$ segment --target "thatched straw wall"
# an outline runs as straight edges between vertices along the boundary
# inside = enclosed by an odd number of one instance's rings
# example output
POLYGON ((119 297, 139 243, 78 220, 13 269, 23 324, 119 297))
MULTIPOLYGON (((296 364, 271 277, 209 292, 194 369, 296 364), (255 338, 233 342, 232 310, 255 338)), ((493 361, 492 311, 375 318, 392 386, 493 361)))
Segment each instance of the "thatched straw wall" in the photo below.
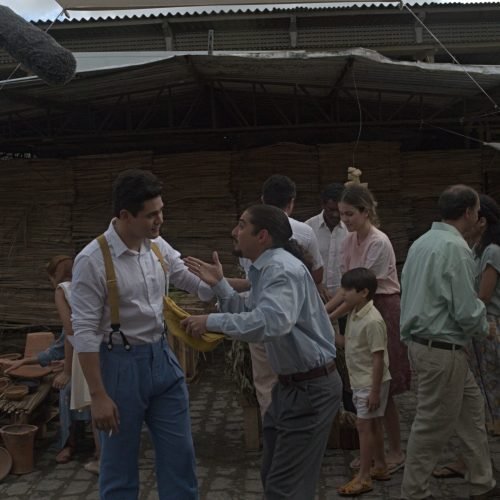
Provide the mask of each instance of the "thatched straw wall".
MULTIPOLYGON (((192 254, 208 259, 213 249, 218 249, 227 268, 232 272, 236 270, 230 235, 238 214, 248 205, 259 200, 261 183, 272 173, 287 174, 296 181, 298 189, 295 217, 302 220, 319 212, 319 192, 324 185, 345 180, 346 169, 353 164, 353 144, 335 144, 312 146, 293 144, 277 144, 272 146, 233 152, 208 152, 155 156, 150 151, 108 156, 90 156, 61 160, 11 160, 1 162, 0 205, 0 325, 49 325, 58 323, 53 303, 53 294, 43 267, 52 255, 63 253, 76 254, 88 241, 107 228, 111 214, 110 184, 118 171, 133 167, 151 169, 165 182, 165 222, 164 230, 169 241, 185 255, 192 254)), ((500 157, 491 151, 472 150, 401 153, 397 143, 365 142, 358 145, 355 156, 355 165, 363 170, 363 177, 378 198, 382 228, 392 239, 399 263, 404 260, 409 243, 428 228, 435 216, 436 198, 445 186, 460 181, 481 190, 486 181, 492 194, 500 195, 500 157)))

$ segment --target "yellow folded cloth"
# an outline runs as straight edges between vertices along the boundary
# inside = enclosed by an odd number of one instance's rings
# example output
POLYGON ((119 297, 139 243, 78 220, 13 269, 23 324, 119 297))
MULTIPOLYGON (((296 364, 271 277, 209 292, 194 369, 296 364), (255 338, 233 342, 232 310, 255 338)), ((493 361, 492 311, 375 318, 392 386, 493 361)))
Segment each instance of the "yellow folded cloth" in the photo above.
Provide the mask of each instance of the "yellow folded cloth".
POLYGON ((169 297, 164 296, 164 318, 167 325, 168 331, 180 339, 184 343, 196 350, 203 352, 212 351, 223 340, 224 336, 223 334, 207 332, 203 333, 201 338, 195 338, 190 335, 181 327, 180 322, 191 315, 181 308, 169 297))

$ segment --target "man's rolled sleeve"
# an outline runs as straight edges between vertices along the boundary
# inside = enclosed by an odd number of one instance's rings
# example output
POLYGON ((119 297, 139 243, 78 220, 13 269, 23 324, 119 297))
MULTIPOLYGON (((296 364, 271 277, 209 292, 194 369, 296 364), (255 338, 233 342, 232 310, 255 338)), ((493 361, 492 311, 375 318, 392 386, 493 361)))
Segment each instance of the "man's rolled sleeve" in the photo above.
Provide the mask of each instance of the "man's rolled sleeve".
POLYGON ((72 323, 74 334, 74 347, 77 352, 99 352, 100 346, 102 342, 103 334, 98 332, 106 299, 105 286, 106 286, 104 278, 100 278, 94 262, 87 255, 77 256, 74 264, 73 273, 71 300, 72 318, 72 323))

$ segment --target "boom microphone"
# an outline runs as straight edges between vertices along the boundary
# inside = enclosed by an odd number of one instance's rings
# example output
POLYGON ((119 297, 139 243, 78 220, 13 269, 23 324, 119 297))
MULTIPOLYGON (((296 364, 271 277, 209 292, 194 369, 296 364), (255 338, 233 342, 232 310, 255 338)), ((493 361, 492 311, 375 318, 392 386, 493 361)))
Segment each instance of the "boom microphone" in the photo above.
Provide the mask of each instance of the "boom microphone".
POLYGON ((25 70, 32 73, 51 85, 64 85, 72 79, 76 70, 76 61, 72 53, 60 45, 49 35, 37 27, 22 18, 6 6, 0 6, 0 48, 4 50, 19 63, 23 66, 25 70))

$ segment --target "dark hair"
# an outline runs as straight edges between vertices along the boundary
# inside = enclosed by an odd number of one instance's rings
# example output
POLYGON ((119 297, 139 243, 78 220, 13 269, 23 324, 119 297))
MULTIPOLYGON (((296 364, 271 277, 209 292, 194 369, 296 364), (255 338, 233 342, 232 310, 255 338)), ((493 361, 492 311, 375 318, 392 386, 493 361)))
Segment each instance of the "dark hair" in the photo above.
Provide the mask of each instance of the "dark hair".
POLYGON ((484 217, 486 221, 486 226, 479 242, 475 248, 475 254, 479 257, 482 255, 487 246, 493 243, 494 244, 500 245, 500 208, 493 198, 482 193, 479 197, 480 203, 479 218, 484 217))
POLYGON ((336 183, 331 184, 327 185, 321 193, 321 199, 324 204, 330 200, 335 202, 339 202, 346 187, 342 184, 336 183))
POLYGON ((354 268, 346 272, 341 279, 341 285, 343 289, 350 290, 354 289, 359 292, 367 288, 368 292, 368 300, 373 299, 377 289, 377 278, 373 271, 362 267, 354 268))
POLYGON ((73 261, 72 257, 65 255, 57 255, 52 258, 46 265, 46 269, 49 276, 54 279, 55 283, 58 284, 63 282, 72 280, 72 273, 73 261))
POLYGON ((283 210, 271 205, 261 205, 250 206, 246 211, 249 215, 249 221, 254 226, 254 230, 253 234, 257 234, 261 230, 267 230, 273 241, 273 248, 283 248, 300 260, 311 270, 312 266, 312 259, 309 255, 296 240, 292 238, 293 232, 288 217, 283 210))
POLYGON ((264 182, 262 189, 262 199, 264 204, 274 206, 283 209, 290 203, 290 201, 296 197, 296 185, 289 177, 282 175, 273 175, 264 182))
POLYGON ((113 213, 115 217, 119 217, 121 210, 127 210, 135 217, 143 208, 145 201, 155 198, 161 195, 162 189, 162 183, 152 172, 136 169, 124 170, 119 174, 113 183, 112 193, 113 209, 113 213))
POLYGON ((356 208, 361 212, 367 212, 370 222, 377 227, 379 226, 379 219, 376 211, 377 203, 372 193, 365 187, 358 184, 352 184, 345 188, 341 197, 341 202, 349 204, 356 208))
POLYGON ((470 187, 465 185, 453 185, 444 190, 439 198, 438 203, 439 208, 442 219, 455 221, 461 218, 465 213, 468 208, 473 208, 476 206, 478 199, 478 193, 470 187))

